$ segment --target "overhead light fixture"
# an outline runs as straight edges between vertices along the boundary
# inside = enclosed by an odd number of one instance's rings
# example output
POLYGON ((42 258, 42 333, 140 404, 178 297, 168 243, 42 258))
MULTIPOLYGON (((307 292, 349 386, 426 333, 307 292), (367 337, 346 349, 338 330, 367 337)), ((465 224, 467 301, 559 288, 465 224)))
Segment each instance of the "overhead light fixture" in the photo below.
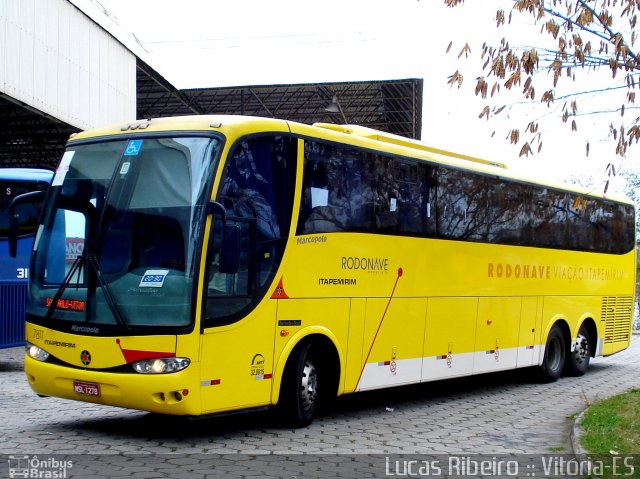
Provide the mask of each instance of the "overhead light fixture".
POLYGON ((334 94, 331 103, 329 103, 325 109, 326 112, 337 114, 337 113, 341 114, 344 124, 348 124, 346 117, 338 100, 337 95, 334 94))
POLYGON ((339 103, 338 105, 337 95, 334 95, 331 102, 329 103, 325 109, 325 111, 332 113, 338 113, 341 111, 340 108, 339 103))

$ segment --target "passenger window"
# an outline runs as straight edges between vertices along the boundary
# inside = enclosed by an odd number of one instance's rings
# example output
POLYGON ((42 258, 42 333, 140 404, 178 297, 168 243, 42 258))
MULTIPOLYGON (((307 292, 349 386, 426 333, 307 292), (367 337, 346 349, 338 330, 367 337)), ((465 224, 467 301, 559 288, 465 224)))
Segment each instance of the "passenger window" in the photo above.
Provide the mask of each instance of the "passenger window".
POLYGON ((396 233, 404 235, 433 237, 435 229, 435 210, 432 196, 435 190, 433 186, 432 167, 426 164, 416 163, 394 158, 392 162, 392 172, 394 180, 394 189, 396 196, 397 221, 396 233))
POLYGON ((430 195, 434 192, 431 166, 398 158, 378 155, 367 151, 313 142, 306 142, 302 201, 297 234, 306 234, 336 232, 369 232, 421 236, 433 236, 435 229, 435 209, 430 195))
POLYGON ((531 236, 530 223, 529 219, 531 215, 530 209, 531 201, 531 194, 524 185, 513 183, 508 183, 500 179, 484 178, 487 189, 489 211, 487 212, 488 226, 488 241, 494 243, 511 244, 515 245, 528 244, 531 236))
POLYGON ((358 150, 311 142, 306 141, 303 184, 303 194, 297 234, 306 234, 343 231, 373 231, 374 194, 371 183, 371 162, 369 154, 358 150))
POLYGON ((449 239, 471 241, 486 241, 488 229, 486 185, 483 176, 473 175, 463 171, 439 168, 438 172, 437 193, 437 219, 438 237, 449 239))

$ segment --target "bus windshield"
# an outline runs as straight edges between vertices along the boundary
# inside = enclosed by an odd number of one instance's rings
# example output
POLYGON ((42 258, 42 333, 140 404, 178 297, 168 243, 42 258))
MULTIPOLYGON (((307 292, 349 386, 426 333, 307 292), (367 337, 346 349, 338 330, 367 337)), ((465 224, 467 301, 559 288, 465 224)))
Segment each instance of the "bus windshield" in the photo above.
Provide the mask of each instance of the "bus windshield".
POLYGON ((36 242, 32 266, 29 308, 27 312, 32 321, 60 330, 91 331, 96 334, 112 334, 115 327, 119 333, 143 329, 156 332, 158 328, 185 328, 191 324, 193 284, 197 265, 196 254, 210 192, 212 173, 220 148, 220 140, 206 137, 145 137, 138 139, 125 139, 69 146, 61 161, 53 181, 43 225, 36 242))

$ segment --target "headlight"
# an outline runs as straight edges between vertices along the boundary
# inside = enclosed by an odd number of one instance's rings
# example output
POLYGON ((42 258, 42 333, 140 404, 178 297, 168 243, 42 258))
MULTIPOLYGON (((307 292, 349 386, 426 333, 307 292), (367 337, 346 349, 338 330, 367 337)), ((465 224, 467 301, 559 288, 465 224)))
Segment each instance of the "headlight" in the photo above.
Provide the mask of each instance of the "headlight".
POLYGON ((177 372, 186 368, 190 363, 189 358, 172 357, 170 358, 157 358, 139 361, 132 364, 133 369, 138 373, 147 374, 161 374, 177 372))
POLYGON ((32 358, 36 360, 44 362, 49 358, 50 354, 37 346, 27 343, 26 348, 26 353, 32 358))

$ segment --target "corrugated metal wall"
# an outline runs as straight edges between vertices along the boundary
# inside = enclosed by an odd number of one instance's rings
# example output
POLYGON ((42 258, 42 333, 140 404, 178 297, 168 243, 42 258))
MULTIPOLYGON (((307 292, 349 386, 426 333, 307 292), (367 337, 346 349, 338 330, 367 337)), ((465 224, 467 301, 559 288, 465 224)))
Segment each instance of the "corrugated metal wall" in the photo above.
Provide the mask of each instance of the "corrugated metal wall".
POLYGON ((130 51, 66 0, 0 0, 0 92, 81 129, 133 119, 136 114, 136 58, 130 51))

